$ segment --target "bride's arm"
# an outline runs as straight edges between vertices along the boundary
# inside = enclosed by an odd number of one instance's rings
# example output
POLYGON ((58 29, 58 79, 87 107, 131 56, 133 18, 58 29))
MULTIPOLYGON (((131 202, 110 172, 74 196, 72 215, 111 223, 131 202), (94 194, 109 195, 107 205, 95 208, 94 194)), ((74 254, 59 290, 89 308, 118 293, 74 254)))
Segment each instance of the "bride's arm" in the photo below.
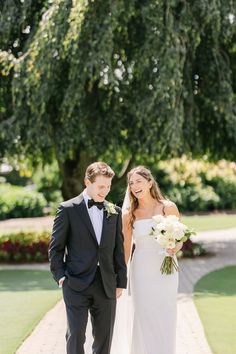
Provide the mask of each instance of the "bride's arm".
POLYGON ((123 214, 122 218, 123 224, 124 245, 125 259, 127 265, 130 258, 132 246, 132 229, 130 223, 130 215, 128 211, 125 211, 123 214))

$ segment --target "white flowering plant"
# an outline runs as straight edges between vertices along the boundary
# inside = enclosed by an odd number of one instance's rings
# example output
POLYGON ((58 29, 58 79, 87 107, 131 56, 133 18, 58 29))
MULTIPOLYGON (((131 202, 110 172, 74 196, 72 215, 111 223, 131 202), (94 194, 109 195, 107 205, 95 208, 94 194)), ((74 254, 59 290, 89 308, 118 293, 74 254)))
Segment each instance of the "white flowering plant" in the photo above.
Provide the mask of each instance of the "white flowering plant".
MULTIPOLYGON (((178 217, 174 215, 163 216, 161 215, 157 215, 152 217, 156 224, 152 229, 150 236, 155 238, 155 239, 161 246, 164 250, 171 249, 175 248, 178 242, 183 242, 187 241, 189 237, 195 234, 194 230, 188 228, 185 224, 181 223, 178 217)), ((177 272, 179 270, 178 266, 173 256, 167 255, 166 256, 163 261, 160 269, 162 274, 174 274, 174 268, 177 272)))

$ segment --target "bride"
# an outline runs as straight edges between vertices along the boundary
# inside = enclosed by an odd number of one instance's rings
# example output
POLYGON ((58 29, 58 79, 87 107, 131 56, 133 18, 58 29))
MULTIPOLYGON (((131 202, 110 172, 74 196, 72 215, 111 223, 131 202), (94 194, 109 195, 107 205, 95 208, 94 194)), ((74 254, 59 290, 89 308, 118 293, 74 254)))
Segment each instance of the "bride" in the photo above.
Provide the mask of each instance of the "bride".
MULTIPOLYGON (((132 169, 128 174, 128 186, 127 190, 129 202, 127 206, 127 199, 124 205, 129 207, 123 213, 124 243, 126 262, 128 263, 131 256, 130 267, 130 282, 129 286, 131 297, 123 296, 118 300, 117 311, 111 354, 175 354, 175 348, 176 318, 177 302, 178 272, 169 275, 161 274, 160 268, 165 255, 160 245, 153 238, 148 237, 153 225, 152 216, 161 214, 165 216, 170 215, 175 215, 179 217, 178 209, 174 203, 165 199, 162 195, 157 184, 149 170, 142 166, 139 166, 132 169), (135 247, 132 258, 131 255, 132 243, 134 243, 135 247), (126 321, 123 319, 126 315, 126 321)), ((176 253, 181 249, 183 243, 179 243, 174 249, 168 249, 167 252, 174 257, 176 253)))

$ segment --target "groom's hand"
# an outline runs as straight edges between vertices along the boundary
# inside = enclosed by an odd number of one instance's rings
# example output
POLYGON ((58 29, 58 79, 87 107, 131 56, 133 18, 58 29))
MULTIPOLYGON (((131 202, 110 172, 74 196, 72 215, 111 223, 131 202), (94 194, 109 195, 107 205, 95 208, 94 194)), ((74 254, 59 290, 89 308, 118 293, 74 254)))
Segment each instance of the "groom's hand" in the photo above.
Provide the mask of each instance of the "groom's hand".
POLYGON ((58 284, 60 289, 61 288, 63 287, 64 279, 65 281, 65 276, 64 275, 61 279, 60 277, 58 284))
POLYGON ((121 288, 116 288, 116 298, 119 298, 122 294, 123 289, 121 288))

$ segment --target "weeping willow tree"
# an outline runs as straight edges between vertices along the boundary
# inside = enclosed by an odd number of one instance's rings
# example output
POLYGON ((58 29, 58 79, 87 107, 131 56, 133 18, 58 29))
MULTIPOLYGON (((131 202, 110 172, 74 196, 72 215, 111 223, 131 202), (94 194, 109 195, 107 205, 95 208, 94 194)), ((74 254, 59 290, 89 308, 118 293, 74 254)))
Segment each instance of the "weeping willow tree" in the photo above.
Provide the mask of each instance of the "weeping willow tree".
POLYGON ((119 154, 124 164, 121 172, 122 176, 138 154, 154 154, 161 159, 190 152, 196 156, 207 153, 210 158, 234 158, 236 138, 236 110, 233 77, 235 73, 235 55, 236 23, 235 18, 236 0, 165 1, 61 0, 9 0, 1 5, 1 49, 0 56, 1 74, 1 122, 0 142, 3 156, 6 152, 30 158, 36 163, 40 160, 47 161, 56 156, 63 178, 63 194, 65 198, 73 196, 82 189, 84 169, 92 161, 100 157, 109 157, 111 162, 119 154))

